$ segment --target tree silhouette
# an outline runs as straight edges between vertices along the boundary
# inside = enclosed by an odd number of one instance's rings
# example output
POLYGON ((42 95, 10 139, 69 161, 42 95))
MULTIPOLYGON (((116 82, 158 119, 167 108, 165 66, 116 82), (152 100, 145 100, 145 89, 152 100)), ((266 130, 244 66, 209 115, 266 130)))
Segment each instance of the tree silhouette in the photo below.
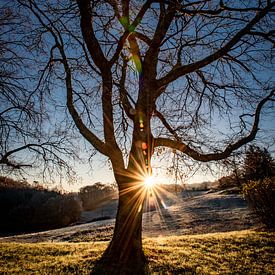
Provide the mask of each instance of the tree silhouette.
POLYGON ((274 42, 271 14, 274 10, 275 3, 271 1, 163 1, 97 0, 58 1, 18 0, 20 11, 30 19, 25 29, 30 53, 35 54, 41 71, 38 86, 41 93, 48 90, 59 95, 60 103, 66 102, 68 112, 80 134, 91 146, 110 160, 119 191, 119 202, 113 238, 104 255, 103 267, 110 273, 143 274, 145 259, 142 250, 142 210, 146 189, 143 183, 145 178, 152 173, 151 158, 159 148, 168 147, 174 152, 178 152, 183 159, 187 157, 202 162, 217 161, 228 157, 234 151, 254 139, 259 129, 260 116, 264 106, 269 107, 274 99, 274 89, 272 89, 271 72, 272 47, 274 42), (215 132, 218 126, 223 128, 215 132))
POLYGON ((246 181, 251 180, 256 180, 263 179, 266 177, 270 177, 274 176, 275 172, 275 164, 270 154, 266 148, 259 148, 261 147, 251 145, 246 152, 243 167, 243 176, 246 181))
POLYGON ((48 108, 45 108, 45 91, 42 92, 39 87, 41 83, 34 80, 40 77, 40 73, 36 74, 37 68, 33 55, 31 56, 30 46, 27 42, 26 28, 25 27, 28 23, 28 19, 25 14, 20 14, 13 4, 8 1, 2 1, 0 8, 0 62, 1 66, 0 71, 0 171, 7 174, 17 171, 20 173, 26 169, 36 168, 40 167, 39 176, 52 176, 54 171, 60 174, 65 170, 68 174, 72 176, 71 166, 65 161, 71 157, 76 157, 76 155, 72 141, 72 134, 64 134, 70 127, 68 123, 63 122, 63 126, 57 128, 53 125, 49 126, 49 121, 53 121, 48 108))

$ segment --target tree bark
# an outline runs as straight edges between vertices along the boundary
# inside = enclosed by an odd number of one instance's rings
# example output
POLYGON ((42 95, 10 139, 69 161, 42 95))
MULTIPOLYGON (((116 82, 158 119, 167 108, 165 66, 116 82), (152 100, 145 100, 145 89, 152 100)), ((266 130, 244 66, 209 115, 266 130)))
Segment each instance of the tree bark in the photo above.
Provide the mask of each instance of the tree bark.
POLYGON ((113 238, 94 270, 92 274, 146 274, 146 260, 142 248, 142 220, 143 204, 146 193, 146 191, 142 184, 137 182, 137 180, 130 179, 126 177, 119 177, 124 179, 118 183, 119 187, 119 202, 113 238))
POLYGON ((152 154, 152 138, 150 126, 150 121, 145 111, 137 111, 134 120, 134 125, 132 146, 129 158, 128 168, 124 170, 122 169, 117 169, 118 163, 113 155, 112 163, 116 180, 119 190, 119 201, 114 232, 112 240, 101 259, 94 270, 94 274, 141 274, 146 274, 146 260, 142 248, 142 221, 143 205, 147 194, 147 190, 144 184, 145 177, 150 175, 151 171, 150 159, 152 154))

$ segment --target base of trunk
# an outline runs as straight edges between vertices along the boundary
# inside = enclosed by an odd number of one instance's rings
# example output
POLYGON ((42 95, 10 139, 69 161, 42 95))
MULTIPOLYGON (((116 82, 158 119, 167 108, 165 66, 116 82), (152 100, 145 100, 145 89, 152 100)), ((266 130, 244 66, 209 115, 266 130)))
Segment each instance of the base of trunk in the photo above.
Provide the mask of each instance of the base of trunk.
POLYGON ((117 274, 130 275, 140 275, 147 274, 147 269, 146 260, 142 248, 142 216, 143 204, 146 192, 142 185, 140 185, 129 178, 127 182, 125 179, 120 183, 119 196, 119 200, 115 226, 114 233, 112 240, 108 247, 92 272, 92 274, 108 274, 112 275, 117 274))
POLYGON ((123 255, 123 258, 121 258, 121 251, 118 251, 115 247, 113 250, 112 242, 104 253, 100 260, 96 264, 96 265, 90 274, 98 274, 103 275, 101 274, 120 275, 141 275, 148 274, 148 270, 147 263, 146 259, 142 250, 140 251, 132 251, 123 255))

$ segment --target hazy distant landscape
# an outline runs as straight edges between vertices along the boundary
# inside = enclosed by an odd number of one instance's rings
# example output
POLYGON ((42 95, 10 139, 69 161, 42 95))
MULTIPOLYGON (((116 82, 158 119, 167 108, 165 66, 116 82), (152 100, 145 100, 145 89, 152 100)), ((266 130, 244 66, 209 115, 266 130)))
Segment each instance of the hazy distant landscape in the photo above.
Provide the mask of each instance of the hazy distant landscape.
MULTIPOLYGON (((143 237, 153 237, 175 235, 201 234, 251 229, 259 227, 248 208, 247 203, 240 194, 226 194, 226 191, 184 191, 176 195, 171 194, 171 197, 165 200, 167 208, 163 208, 159 211, 155 210, 150 211, 143 214, 143 237)), ((93 211, 83 211, 80 220, 83 224, 45 232, 14 236, 0 239, 0 241, 39 242, 50 241, 66 241, 73 242, 110 240, 112 235, 117 204, 117 200, 114 200, 93 211), (100 221, 92 222, 88 222, 93 219, 100 221), (104 219, 104 221, 99 220, 104 219)))
MULTIPOLYGON (((167 199, 167 208, 160 211, 153 210, 143 214, 143 234, 145 251, 148 256, 150 272, 166 271, 170 274, 180 274, 185 270, 204 274, 210 272, 214 274, 241 272, 247 272, 251 274, 271 274, 275 272, 274 261, 275 234, 261 232, 261 225, 255 221, 241 194, 231 194, 233 190, 213 191, 184 191, 167 199), (211 254, 204 254, 207 250, 211 254)), ((111 239, 113 233, 115 208, 117 204, 115 200, 94 211, 84 212, 81 220, 83 224, 42 232, 4 237, 0 238, 1 255, 0 260, 1 265, 0 272, 13 273, 19 272, 31 273, 41 269, 41 273, 58 272, 74 274, 78 272, 88 274, 93 265, 103 251, 107 241, 111 239), (91 218, 102 218, 102 213, 112 219, 83 223, 91 218), (52 253, 56 254, 53 265, 51 258, 52 253), (41 256, 41 260, 33 260, 35 254, 36 259, 41 256), (88 259, 90 266, 85 264, 88 259)))

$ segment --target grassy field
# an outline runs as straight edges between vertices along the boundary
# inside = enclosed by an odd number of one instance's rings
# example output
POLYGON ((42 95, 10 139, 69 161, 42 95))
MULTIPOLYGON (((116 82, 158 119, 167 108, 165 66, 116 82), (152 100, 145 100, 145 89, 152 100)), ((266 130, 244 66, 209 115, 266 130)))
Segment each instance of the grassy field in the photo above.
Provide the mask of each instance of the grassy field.
MULTIPOLYGON (((144 250, 148 260, 148 266, 149 274, 229 274, 275 274, 275 233, 257 232, 246 230, 223 233, 215 233, 200 235, 192 235, 169 237, 148 238, 144 239, 144 250)), ((99 259, 106 246, 108 242, 58 243, 0 243, 0 274, 89 274, 96 260, 99 259)))

